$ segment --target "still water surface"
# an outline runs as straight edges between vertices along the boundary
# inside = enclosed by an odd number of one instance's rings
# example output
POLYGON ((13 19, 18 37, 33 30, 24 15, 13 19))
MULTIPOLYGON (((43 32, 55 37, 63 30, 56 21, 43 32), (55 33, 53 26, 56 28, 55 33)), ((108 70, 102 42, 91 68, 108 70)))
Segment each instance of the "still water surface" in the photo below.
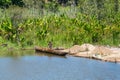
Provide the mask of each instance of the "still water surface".
POLYGON ((0 80, 120 80, 120 64, 116 63, 118 64, 113 63, 97 61, 98 60, 92 60, 84 58, 72 57, 69 56, 67 57, 50 56, 44 55, 29 55, 31 56, 13 57, 1 57, 0 60, 0 80))

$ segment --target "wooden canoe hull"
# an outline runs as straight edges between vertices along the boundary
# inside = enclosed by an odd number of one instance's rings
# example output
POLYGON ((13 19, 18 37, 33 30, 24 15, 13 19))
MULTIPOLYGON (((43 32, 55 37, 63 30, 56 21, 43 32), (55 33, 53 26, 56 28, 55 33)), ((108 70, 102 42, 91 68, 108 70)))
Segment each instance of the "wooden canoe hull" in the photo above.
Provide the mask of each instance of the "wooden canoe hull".
POLYGON ((48 53, 61 56, 65 56, 67 53, 68 55, 68 53, 62 50, 58 50, 52 49, 47 48, 35 47, 35 51, 37 52, 48 53))

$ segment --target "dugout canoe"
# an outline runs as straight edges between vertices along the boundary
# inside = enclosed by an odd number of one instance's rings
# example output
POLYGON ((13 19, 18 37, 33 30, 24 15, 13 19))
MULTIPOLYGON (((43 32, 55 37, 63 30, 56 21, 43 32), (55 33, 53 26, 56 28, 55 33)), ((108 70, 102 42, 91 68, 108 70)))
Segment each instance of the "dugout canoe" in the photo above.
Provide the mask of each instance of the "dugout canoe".
POLYGON ((64 51, 65 50, 61 50, 57 49, 59 50, 47 48, 37 47, 35 47, 35 52, 50 53, 51 54, 62 56, 66 56, 65 55, 69 53, 64 51))

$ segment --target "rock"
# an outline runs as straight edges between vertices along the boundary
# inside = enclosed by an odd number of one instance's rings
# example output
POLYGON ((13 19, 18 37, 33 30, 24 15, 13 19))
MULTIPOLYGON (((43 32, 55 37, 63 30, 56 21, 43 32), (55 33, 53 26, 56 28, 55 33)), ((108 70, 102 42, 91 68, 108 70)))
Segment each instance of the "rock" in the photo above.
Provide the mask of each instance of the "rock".
POLYGON ((80 46, 78 45, 74 45, 74 46, 70 48, 65 50, 67 52, 69 52, 67 53, 73 56, 80 57, 90 58, 104 61, 115 62, 120 62, 120 48, 117 48, 108 46, 104 47, 106 46, 96 46, 89 44, 84 44, 80 46))
POLYGON ((110 48, 110 51, 111 49, 114 53, 118 54, 119 53, 120 55, 120 48, 112 48, 114 47, 110 48))
POLYGON ((113 54, 113 51, 106 47, 102 46, 98 46, 90 53, 95 54, 96 54, 104 56, 108 55, 113 54))
POLYGON ((81 45, 75 45, 72 47, 66 50, 64 51, 66 51, 73 55, 74 54, 81 52, 93 51, 92 50, 96 48, 92 45, 90 44, 82 44, 84 45, 79 46, 81 45))
POLYGON ((116 62, 120 62, 120 54, 113 54, 103 57, 103 61, 116 62))
POLYGON ((85 49, 78 45, 74 45, 73 47, 69 48, 69 50, 70 54, 74 54, 80 52, 81 51, 85 51, 85 49))
POLYGON ((95 46, 94 46, 90 44, 84 44, 80 46, 84 49, 86 49, 86 51, 91 51, 95 49, 95 46))

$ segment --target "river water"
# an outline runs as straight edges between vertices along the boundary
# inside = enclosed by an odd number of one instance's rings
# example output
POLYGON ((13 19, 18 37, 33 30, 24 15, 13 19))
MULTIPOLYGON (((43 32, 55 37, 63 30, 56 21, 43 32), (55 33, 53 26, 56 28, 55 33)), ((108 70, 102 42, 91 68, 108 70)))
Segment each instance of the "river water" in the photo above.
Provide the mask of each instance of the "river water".
POLYGON ((34 54, 34 55, 15 57, 12 56, 8 57, 1 57, 0 60, 0 80, 120 80, 120 64, 118 63, 103 62, 101 61, 89 59, 84 58, 72 57, 71 56, 63 57, 56 56, 50 55, 38 55, 34 54))

